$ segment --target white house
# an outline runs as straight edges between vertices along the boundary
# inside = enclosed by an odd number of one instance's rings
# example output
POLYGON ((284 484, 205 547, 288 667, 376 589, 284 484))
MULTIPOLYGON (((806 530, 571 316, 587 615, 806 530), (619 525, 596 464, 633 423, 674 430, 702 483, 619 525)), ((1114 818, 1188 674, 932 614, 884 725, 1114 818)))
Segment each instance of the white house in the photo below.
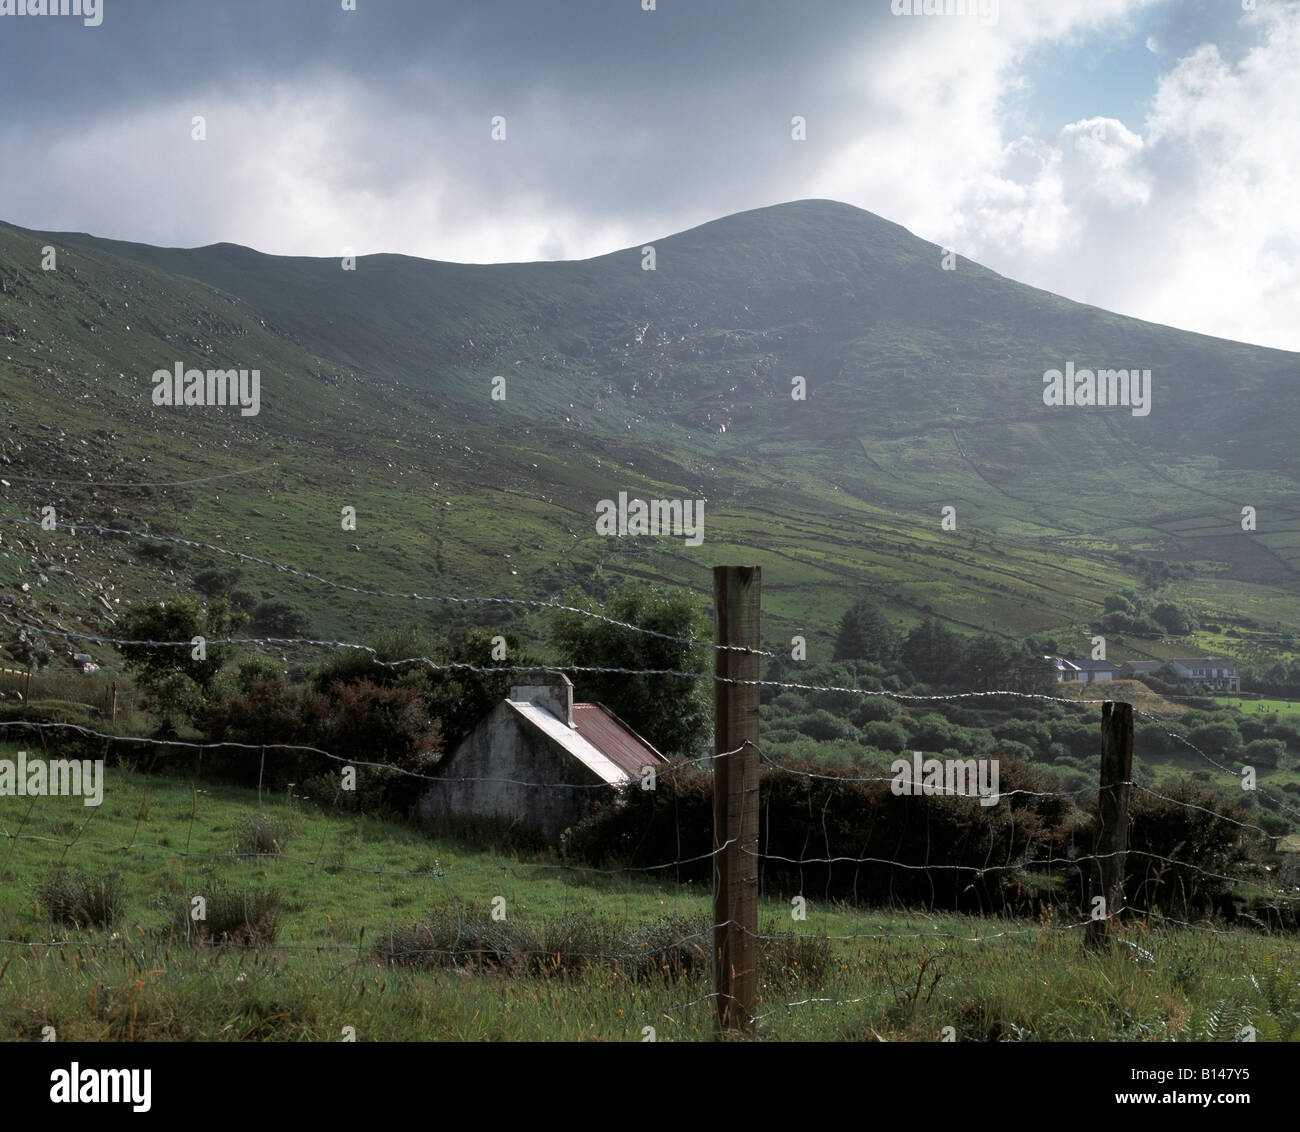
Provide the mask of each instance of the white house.
POLYGON ((600 703, 573 703, 573 686, 565 674, 538 670, 521 676, 509 693, 433 771, 434 780, 419 802, 420 816, 429 822, 458 817, 484 817, 502 819, 553 838, 588 815, 596 802, 609 799, 611 792, 641 780, 648 768, 658 771, 670 765, 668 760, 600 703))
POLYGON ((1088 659, 1074 660, 1051 656, 1043 658, 1053 667, 1056 682, 1078 680, 1087 683, 1114 680, 1119 671, 1118 667, 1109 661, 1088 659))
POLYGON ((1240 692, 1240 682, 1235 663, 1226 659, 1209 656, 1198 658, 1174 659, 1169 662, 1179 679, 1205 684, 1210 689, 1240 692))

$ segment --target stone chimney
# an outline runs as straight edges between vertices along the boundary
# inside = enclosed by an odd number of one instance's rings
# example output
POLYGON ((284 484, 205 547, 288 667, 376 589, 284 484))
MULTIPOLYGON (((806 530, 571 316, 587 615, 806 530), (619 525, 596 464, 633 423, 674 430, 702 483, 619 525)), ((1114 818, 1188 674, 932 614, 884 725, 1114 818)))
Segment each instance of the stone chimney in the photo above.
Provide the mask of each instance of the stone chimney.
POLYGON ((512 684, 508 698, 516 702, 533 703, 547 710, 569 727, 574 727, 572 715, 573 695, 573 684, 564 673, 538 669, 516 674, 516 683, 512 684))

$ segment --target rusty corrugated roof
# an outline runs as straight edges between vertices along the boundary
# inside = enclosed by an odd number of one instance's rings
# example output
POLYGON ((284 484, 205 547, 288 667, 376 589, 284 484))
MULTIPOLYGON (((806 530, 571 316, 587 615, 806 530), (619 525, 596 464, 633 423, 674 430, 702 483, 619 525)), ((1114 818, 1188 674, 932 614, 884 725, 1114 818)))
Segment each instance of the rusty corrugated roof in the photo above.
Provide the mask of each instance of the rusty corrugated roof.
POLYGON ((573 703, 573 724, 579 734, 631 778, 639 779, 645 766, 665 766, 669 761, 628 727, 603 705, 596 703, 573 703))
POLYGON ((622 766, 581 735, 575 728, 571 728, 544 707, 530 702, 507 701, 508 706, 558 744, 569 754, 610 785, 617 785, 627 781, 627 776, 622 766))

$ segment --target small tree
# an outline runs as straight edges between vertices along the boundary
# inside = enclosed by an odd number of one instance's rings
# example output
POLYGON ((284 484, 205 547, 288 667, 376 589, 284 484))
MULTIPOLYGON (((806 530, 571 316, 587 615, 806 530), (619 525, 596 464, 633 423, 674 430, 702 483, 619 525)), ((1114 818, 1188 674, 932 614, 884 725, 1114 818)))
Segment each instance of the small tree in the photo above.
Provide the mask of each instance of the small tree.
POLYGON ((901 644, 901 636, 885 618, 873 602, 864 598, 854 603, 842 617, 833 656, 833 660, 866 659, 888 665, 896 658, 901 644))
MULTIPOLYGON (((572 676, 577 697, 601 702, 665 754, 696 754, 710 733, 711 691, 705 681, 688 676, 576 673, 572 676)), ((563 610, 552 619, 551 642, 564 664, 634 669, 665 669, 686 673, 706 673, 710 655, 704 647, 639 632, 563 610)), ((599 611, 581 594, 570 594, 565 603, 668 636, 699 640, 707 639, 707 624, 699 601, 690 594, 671 595, 638 583, 630 583, 599 611)))
POLYGON ((205 700, 210 685, 231 654, 233 646, 211 643, 229 637, 246 623, 246 615, 232 612, 224 599, 217 599, 206 610, 196 598, 180 598, 170 601, 135 604, 124 613, 118 625, 122 635, 140 643, 118 645, 128 669, 152 696, 162 730, 172 730, 178 717, 193 719, 205 700))

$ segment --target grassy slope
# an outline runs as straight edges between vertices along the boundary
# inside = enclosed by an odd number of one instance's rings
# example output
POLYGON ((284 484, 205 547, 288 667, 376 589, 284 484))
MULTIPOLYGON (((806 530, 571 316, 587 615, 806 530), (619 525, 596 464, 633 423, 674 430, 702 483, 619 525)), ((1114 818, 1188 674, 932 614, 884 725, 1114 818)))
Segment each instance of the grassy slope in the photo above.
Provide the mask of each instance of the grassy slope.
MULTIPOLYGON (((704 972, 670 980, 636 981, 603 964, 577 976, 390 969, 373 961, 368 948, 454 898, 466 916, 486 914, 494 896, 505 896, 508 919, 603 918, 635 931, 665 913, 707 917, 709 896, 662 873, 643 876, 573 872, 555 868, 554 860, 491 854, 355 816, 324 814, 284 797, 264 797, 261 809, 293 824, 297 832, 281 858, 232 856, 239 819, 260 808, 256 792, 110 770, 114 780, 100 809, 85 808, 78 799, 0 799, 0 938, 38 945, 6 945, 0 963, 0 1032, 33 1039, 51 1024, 61 1040, 337 1040, 350 1024, 360 1040, 600 1039, 641 1041, 643 1025, 655 1025, 659 1040, 707 1039, 712 1028, 708 1002, 683 1007, 708 991, 704 972), (158 932, 180 900, 204 889, 206 863, 236 886, 278 890, 288 911, 274 950, 196 947, 164 940, 158 932), (118 924, 92 929, 50 925, 35 890, 61 864, 121 874, 128 895, 118 924)), ((870 1040, 876 1036, 934 1041, 943 1026, 955 1026, 959 1040, 1230 1040, 1241 1025, 1255 1025, 1262 1041, 1300 1032, 1296 941, 1244 933, 1228 936, 1137 925, 1129 937, 1157 955, 1156 968, 1138 967, 1124 953, 1097 957, 1066 926, 832 907, 813 898, 805 922, 792 922, 785 901, 764 899, 761 915, 765 935, 864 937, 834 942, 826 956, 791 943, 767 943, 760 989, 761 1035, 772 1039, 870 1040), (918 971, 926 959, 938 985, 916 995, 918 971), (814 995, 834 1003, 786 1006, 814 995)))
MULTIPOLYGON (((1296 629, 1293 431, 1295 357, 1125 319, 1013 283, 966 260, 943 273, 936 248, 857 208, 815 200, 742 214, 657 241, 658 270, 643 272, 637 248, 578 263, 467 266, 375 255, 345 273, 337 261, 270 257, 230 245, 185 251, 0 227, 0 383, 9 398, 11 473, 161 482, 260 467, 244 476, 177 488, 50 488, 11 478, 1 507, 31 517, 47 501, 67 515, 182 531, 365 588, 549 598, 603 570, 707 590, 710 565, 738 560, 766 565, 765 627, 774 646, 802 631, 813 659, 828 653, 838 614, 864 591, 879 595, 904 625, 932 612, 957 624, 1017 635, 1049 628, 1080 644, 1104 593, 1134 581, 1109 556, 1123 548, 1196 563, 1198 576, 1167 589, 1223 623, 1296 629), (1043 407, 1040 373, 1066 358, 1153 368, 1156 406, 1150 417, 1043 407), (263 369, 263 414, 150 410, 148 375, 157 367, 202 359, 263 369), (593 530, 594 503, 618 493, 708 499, 704 546, 601 539, 593 530), (1248 536, 1237 524, 1243 500, 1260 508, 1261 530, 1248 536), (46 241, 62 252, 58 273, 36 269, 46 241), (336 519, 344 503, 359 508, 359 530, 343 533, 336 519), (790 375, 808 377, 809 400, 790 401, 790 375), (508 376, 506 401, 490 400, 489 379, 508 376), (940 530, 940 508, 956 507, 958 530, 940 530)), ((95 540, 80 540, 63 565, 82 581, 40 580, 24 553, 0 559, 9 581, 28 580, 76 621, 86 615, 86 579, 109 571, 124 598, 184 584, 188 573, 223 560, 199 551, 172 576, 95 540)), ((310 610, 321 634, 357 639, 392 621, 394 604, 244 567, 259 596, 286 594, 310 610)), ((1112 642, 1114 659, 1167 653, 1144 642, 1112 642)), ((436 623, 447 609, 422 604, 399 614, 436 623)))

